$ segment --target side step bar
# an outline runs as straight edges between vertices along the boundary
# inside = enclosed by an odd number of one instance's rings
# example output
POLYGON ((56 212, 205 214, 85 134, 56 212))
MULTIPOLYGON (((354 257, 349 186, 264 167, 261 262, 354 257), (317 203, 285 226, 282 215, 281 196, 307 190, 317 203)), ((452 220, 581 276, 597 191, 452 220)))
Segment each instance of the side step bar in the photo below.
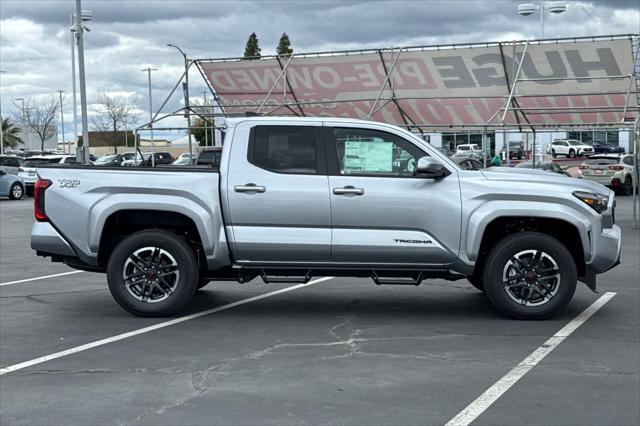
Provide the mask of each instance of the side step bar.
POLYGON ((372 279, 376 285, 408 285, 419 286, 423 279, 423 273, 421 272, 415 277, 408 276, 406 277, 380 277, 374 269, 371 274, 372 279))
POLYGON ((306 284, 311 280, 312 276, 312 270, 308 270, 306 274, 302 277, 290 276, 282 276, 274 275, 270 276, 266 273, 264 269, 260 269, 260 275, 262 279, 265 284, 276 283, 297 283, 306 284))

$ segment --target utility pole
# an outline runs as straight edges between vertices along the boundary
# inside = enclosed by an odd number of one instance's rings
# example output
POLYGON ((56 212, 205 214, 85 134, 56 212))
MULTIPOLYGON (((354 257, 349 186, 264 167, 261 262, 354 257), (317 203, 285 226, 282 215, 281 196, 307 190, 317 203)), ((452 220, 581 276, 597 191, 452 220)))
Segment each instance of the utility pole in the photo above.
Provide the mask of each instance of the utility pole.
MULTIPOLYGON (((4 129, 3 127, 4 121, 2 117, 1 108, 2 103, 1 98, 1 83, 0 85, 0 155, 4 154, 4 139, 3 141, 4 135, 4 129)), ((1 71, 0 69, 0 74, 3 74, 7 72, 5 71, 1 71)))
POLYGON ((149 121, 150 119, 149 125, 150 129, 151 145, 151 161, 152 167, 155 167, 155 150, 153 130, 153 123, 150 123, 153 119, 152 106, 151 78, 151 71, 155 71, 158 69, 153 69, 149 67, 140 71, 147 72, 148 76, 148 83, 149 105, 149 121))
MULTIPOLYGON (((205 143, 205 147, 209 145, 208 140, 208 130, 207 125, 208 121, 205 115, 204 125, 205 143)), ((206 104, 207 106, 207 100, 206 91, 203 91, 203 104, 205 113, 208 113, 207 109, 206 104)))
POLYGON ((65 131, 64 127, 63 106, 63 99, 62 94, 65 92, 62 90, 58 90, 59 95, 60 107, 60 111, 61 127, 62 133, 63 153, 65 153, 66 152, 65 147, 65 131))
POLYGON ((80 85, 81 111, 82 118, 83 154, 82 164, 86 164, 89 163, 90 157, 90 144, 88 132, 87 102, 86 95, 85 67, 84 58, 84 54, 83 33, 81 0, 76 0, 76 9, 75 34, 77 39, 78 53, 78 61, 80 85))
MULTIPOLYGON (((77 109, 76 88, 76 78, 75 51, 75 33, 74 14, 71 14, 70 18, 71 24, 70 30, 71 38, 71 55, 72 77, 72 87, 73 109, 73 138, 74 146, 77 147, 78 137, 77 109)), ((71 148, 69 145, 69 154, 71 154, 71 148)))

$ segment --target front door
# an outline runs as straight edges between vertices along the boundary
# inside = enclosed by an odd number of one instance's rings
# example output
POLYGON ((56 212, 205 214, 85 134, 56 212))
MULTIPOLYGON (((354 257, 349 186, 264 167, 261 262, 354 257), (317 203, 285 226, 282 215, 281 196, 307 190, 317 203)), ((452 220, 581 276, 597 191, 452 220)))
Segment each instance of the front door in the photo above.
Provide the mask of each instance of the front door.
POLYGON ((288 264, 296 262, 313 263, 329 262, 331 250, 331 217, 324 145, 321 139, 321 122, 305 122, 300 125, 257 125, 249 128, 235 128, 231 150, 227 182, 225 188, 229 212, 227 218, 231 225, 230 239, 237 263, 288 264))
POLYGON ((351 127, 339 127, 337 123, 326 131, 329 174, 329 182, 332 210, 332 260, 339 263, 376 264, 394 266, 423 266, 448 264, 456 259, 459 247, 461 218, 460 192, 457 172, 452 167, 452 174, 438 181, 413 176, 418 158, 428 155, 425 148, 409 140, 399 132, 351 127))

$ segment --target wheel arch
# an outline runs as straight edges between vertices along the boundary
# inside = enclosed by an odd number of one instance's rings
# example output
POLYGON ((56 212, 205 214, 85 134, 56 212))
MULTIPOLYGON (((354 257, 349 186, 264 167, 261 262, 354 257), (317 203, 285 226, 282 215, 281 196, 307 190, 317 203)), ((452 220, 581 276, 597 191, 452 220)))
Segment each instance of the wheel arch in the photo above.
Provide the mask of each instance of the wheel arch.
POLYGON ((483 229, 481 238, 474 242, 477 247, 475 254, 475 260, 474 275, 481 274, 487 256, 492 247, 507 236, 520 232, 538 232, 555 238, 567 248, 574 259, 579 276, 584 275, 586 270, 586 258, 590 245, 589 237, 590 231, 587 231, 587 241, 583 240, 580 226, 563 218, 526 215, 508 215, 496 217, 489 221, 483 229))

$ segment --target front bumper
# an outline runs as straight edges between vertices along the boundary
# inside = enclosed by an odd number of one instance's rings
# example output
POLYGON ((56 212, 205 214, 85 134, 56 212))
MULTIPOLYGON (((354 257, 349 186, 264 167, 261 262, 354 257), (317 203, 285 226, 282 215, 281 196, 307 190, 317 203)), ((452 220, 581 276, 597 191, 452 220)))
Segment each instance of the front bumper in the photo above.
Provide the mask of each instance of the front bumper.
POLYGON ((49 222, 35 222, 32 227, 31 238, 31 248, 40 254, 47 255, 53 255, 69 257, 76 257, 76 254, 73 249, 69 244, 49 222))

